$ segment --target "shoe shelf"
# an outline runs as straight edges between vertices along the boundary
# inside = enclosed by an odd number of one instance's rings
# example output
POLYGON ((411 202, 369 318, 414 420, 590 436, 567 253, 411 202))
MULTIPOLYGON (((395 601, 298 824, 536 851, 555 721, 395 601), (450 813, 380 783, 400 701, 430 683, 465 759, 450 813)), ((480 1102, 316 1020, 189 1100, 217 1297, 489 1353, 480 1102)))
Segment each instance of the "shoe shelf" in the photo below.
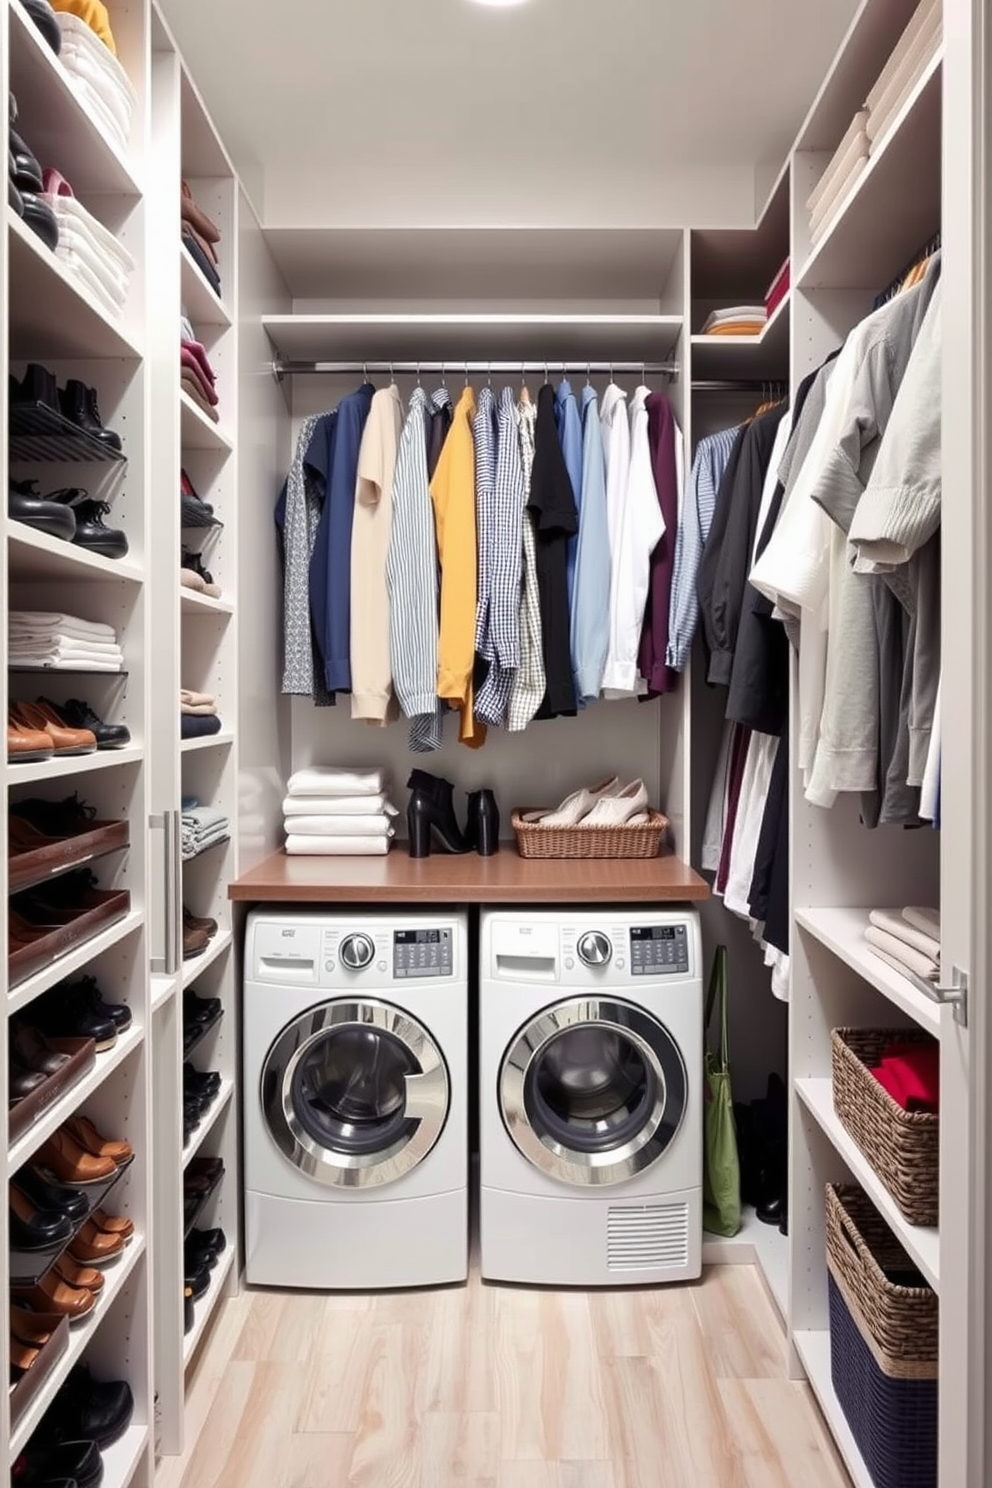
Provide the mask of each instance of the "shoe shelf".
POLYGON ((118 1036, 116 1043, 110 1050, 97 1054, 95 1066, 59 1100, 55 1102, 23 1136, 8 1147, 7 1165, 8 1177, 12 1176, 63 1123, 70 1118, 139 1047, 144 1041, 144 1028, 133 1022, 131 1027, 118 1036))
MULTIPOLYGON (((42 1280, 61 1257, 71 1250, 74 1240, 85 1224, 89 1214, 72 1225, 72 1236, 55 1247, 39 1252, 11 1252, 10 1263, 10 1283, 12 1287, 32 1287, 42 1280)), ((129 1168, 129 1163, 117 1169, 111 1177, 86 1189, 90 1213, 111 1203, 111 1195, 129 1168)))
POLYGON ((104 1469, 101 1488, 128 1488, 147 1449, 150 1433, 149 1425, 131 1424, 120 1439, 101 1451, 104 1469))
POLYGON ((208 1289, 201 1298, 194 1303, 194 1323, 188 1334, 184 1335, 183 1344, 184 1366, 190 1361, 207 1327, 219 1301, 222 1297, 235 1260, 235 1250, 229 1236, 227 1245, 211 1275, 208 1289))
POLYGON ((127 456, 79 427, 53 409, 43 404, 11 403, 8 410, 8 456, 10 463, 81 463, 126 465, 127 456))
POLYGON ((203 972, 217 961, 229 948, 233 942, 232 931, 221 927, 204 952, 183 962, 181 977, 181 985, 184 990, 192 986, 203 972))
POLYGON ((182 1054, 184 1063, 190 1060, 192 1055, 213 1030, 217 1028, 223 1017, 223 1007, 211 1020, 199 1025, 199 1030, 194 1040, 188 1046, 184 1044, 182 1054))
POLYGON ((209 614, 226 617, 233 615, 234 607, 230 601, 203 594, 185 587, 181 587, 180 606, 182 613, 187 614, 205 615, 209 614))
POLYGON ((9 329, 11 357, 38 360, 73 358, 141 358, 141 349, 122 324, 106 313, 76 277, 8 206, 7 220, 10 297, 9 329))
POLYGON ((875 1170, 840 1121, 833 1108, 832 1085, 830 1078, 796 1079, 795 1088, 801 1102, 816 1122, 852 1175, 866 1192, 877 1209, 934 1290, 939 1293, 939 1228, 911 1224, 904 1217, 875 1170))
POLYGON ((830 1337, 829 1330, 819 1331, 796 1331, 793 1336, 794 1344, 810 1384, 850 1478, 854 1488, 874 1488, 874 1483, 865 1464, 833 1387, 831 1372, 830 1337))
POLYGON ((82 582, 114 581, 135 584, 143 583, 143 572, 140 565, 127 557, 116 561, 33 528, 24 523, 5 518, 10 582, 14 583, 24 580, 82 582))
MULTIPOLYGON (((59 982, 73 975, 105 952, 113 948, 140 929, 144 923, 143 911, 132 910, 127 916, 79 945, 37 974, 21 983, 7 997, 8 1016, 18 1012, 59 982)), ((121 1042, 120 1036, 117 1045, 107 1053, 115 1054, 121 1042)), ((81 1089, 85 1082, 73 1087, 74 1093, 81 1089)), ((128 1038, 133 1030, 133 1026, 121 1037, 128 1038)))
MULTIPOLYGON (((8 764, 6 778, 8 786, 54 780, 68 779, 75 776, 141 762, 145 756, 143 746, 132 744, 120 749, 98 751, 93 754, 60 758, 22 764, 8 764)), ((79 675, 59 672, 49 674, 54 676, 79 675)), ((98 674, 108 676, 117 674, 98 674)))
POLYGON ((223 302, 217 295, 183 245, 180 243, 181 281, 182 303, 191 322, 197 331, 200 327, 227 327, 231 325, 231 317, 223 302))
POLYGON ((153 1014, 166 1005, 177 989, 178 983, 176 977, 153 973, 151 977, 151 991, 150 1009, 153 1014))
MULTIPOLYGON (((118 1261, 104 1268, 105 1284, 99 1295, 94 1309, 87 1318, 71 1327, 68 1348, 20 1420, 10 1439, 10 1460, 12 1464, 43 1416, 73 1367, 79 1362, 117 1297, 121 1294, 145 1253, 145 1238, 137 1230, 118 1261)), ((109 1485, 113 1481, 105 1470, 104 1482, 109 1485)), ((127 1439, 128 1433, 120 1440, 123 1444, 127 1439)), ((148 1430, 134 1427, 130 1430, 148 1430)))
POLYGON ((230 452, 234 449, 233 442, 221 424, 214 423, 197 405, 184 390, 180 388, 179 397, 181 420, 181 441, 183 449, 198 450, 218 450, 230 452))
POLYGON ((18 99, 18 120, 15 127, 45 161, 57 166, 79 195, 102 194, 136 197, 142 194, 131 163, 116 142, 107 134, 75 91, 70 75, 45 41, 19 0, 9 0, 10 87, 18 99))
POLYGON ((216 734, 200 738, 181 740, 180 749, 183 754, 191 753, 212 748, 228 747, 234 743, 234 734, 230 731, 222 731, 216 734))
POLYGON ((217 1095, 188 1142, 183 1148, 182 1163, 184 1170, 196 1155, 218 1122, 230 1103, 234 1092, 234 1079, 224 1077, 217 1095))
POLYGON ((869 910, 853 908, 804 908, 795 911, 796 923, 851 968, 885 998, 936 1038, 940 1036, 941 1008, 918 991, 912 983, 872 953, 864 939, 864 932, 869 924, 869 910))

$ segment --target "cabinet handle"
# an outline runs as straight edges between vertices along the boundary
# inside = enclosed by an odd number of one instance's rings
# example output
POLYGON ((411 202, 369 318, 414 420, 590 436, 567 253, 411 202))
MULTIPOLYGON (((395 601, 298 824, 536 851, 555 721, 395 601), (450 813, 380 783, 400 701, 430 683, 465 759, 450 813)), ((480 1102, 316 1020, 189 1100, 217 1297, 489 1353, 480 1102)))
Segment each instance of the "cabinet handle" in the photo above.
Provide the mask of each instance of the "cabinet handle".
POLYGON ((952 1006, 954 1021, 964 1027, 968 1027, 968 995, 969 983, 968 974, 954 965, 951 969, 951 983, 946 985, 941 985, 930 982, 909 970, 904 973, 908 978, 928 1000, 941 1006, 952 1006))
POLYGON ((179 811, 170 810, 150 816, 150 826, 163 830, 164 872, 164 882, 165 954, 161 961, 153 961, 152 970, 170 976, 175 975, 179 968, 181 956, 181 925, 179 911, 181 896, 181 820, 179 811))

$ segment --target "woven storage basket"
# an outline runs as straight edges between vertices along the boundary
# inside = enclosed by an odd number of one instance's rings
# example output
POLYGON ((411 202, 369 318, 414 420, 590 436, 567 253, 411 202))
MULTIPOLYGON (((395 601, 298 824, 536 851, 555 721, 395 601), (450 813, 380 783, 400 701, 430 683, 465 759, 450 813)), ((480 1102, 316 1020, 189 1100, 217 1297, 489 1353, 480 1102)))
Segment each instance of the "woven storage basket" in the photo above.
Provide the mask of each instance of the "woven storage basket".
POLYGON ((924 1225, 938 1224, 939 1117, 935 1114, 904 1111, 870 1072, 880 1063, 886 1047, 893 1043, 928 1043, 931 1037, 920 1030, 873 1030, 840 1028, 832 1032, 833 1103, 836 1114, 880 1178, 909 1223, 924 1225))
POLYGON ((516 808, 511 818, 520 856, 524 858, 545 859, 649 859, 659 855, 663 838, 669 827, 668 819, 659 812, 649 811, 649 821, 641 825, 586 827, 581 824, 558 827, 546 827, 524 818, 537 808, 516 808))
POLYGON ((900 1285, 889 1277, 918 1275, 909 1258, 861 1189, 854 1186, 828 1186, 826 1238, 831 1345, 831 1382, 876 1488, 937 1488, 938 1387, 937 1376, 938 1298, 920 1277, 920 1285, 900 1285))

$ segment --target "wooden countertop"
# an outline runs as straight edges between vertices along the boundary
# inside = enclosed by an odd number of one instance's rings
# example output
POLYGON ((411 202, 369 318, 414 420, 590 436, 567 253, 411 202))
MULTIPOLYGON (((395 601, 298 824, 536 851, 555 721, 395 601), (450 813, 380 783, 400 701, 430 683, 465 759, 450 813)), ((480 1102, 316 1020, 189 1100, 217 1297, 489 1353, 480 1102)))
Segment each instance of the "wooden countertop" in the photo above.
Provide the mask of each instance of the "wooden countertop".
POLYGON ((229 885, 229 899, 245 902, 345 903, 410 903, 428 901, 439 903, 649 903, 698 901, 709 897, 709 885, 679 858, 671 855, 645 860, 537 860, 520 858, 512 844, 505 844, 495 857, 436 855, 420 860, 411 859, 401 847, 382 857, 289 857, 280 849, 229 885))

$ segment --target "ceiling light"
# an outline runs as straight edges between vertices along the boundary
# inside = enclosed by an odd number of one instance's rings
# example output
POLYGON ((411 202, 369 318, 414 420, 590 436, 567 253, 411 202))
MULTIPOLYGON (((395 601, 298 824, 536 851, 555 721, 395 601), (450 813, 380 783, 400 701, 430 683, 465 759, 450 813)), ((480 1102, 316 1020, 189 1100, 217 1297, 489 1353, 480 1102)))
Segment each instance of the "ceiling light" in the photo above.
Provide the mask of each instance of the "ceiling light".
POLYGON ((526 2, 526 0, 474 0, 474 3, 494 8, 508 8, 519 5, 526 2))

